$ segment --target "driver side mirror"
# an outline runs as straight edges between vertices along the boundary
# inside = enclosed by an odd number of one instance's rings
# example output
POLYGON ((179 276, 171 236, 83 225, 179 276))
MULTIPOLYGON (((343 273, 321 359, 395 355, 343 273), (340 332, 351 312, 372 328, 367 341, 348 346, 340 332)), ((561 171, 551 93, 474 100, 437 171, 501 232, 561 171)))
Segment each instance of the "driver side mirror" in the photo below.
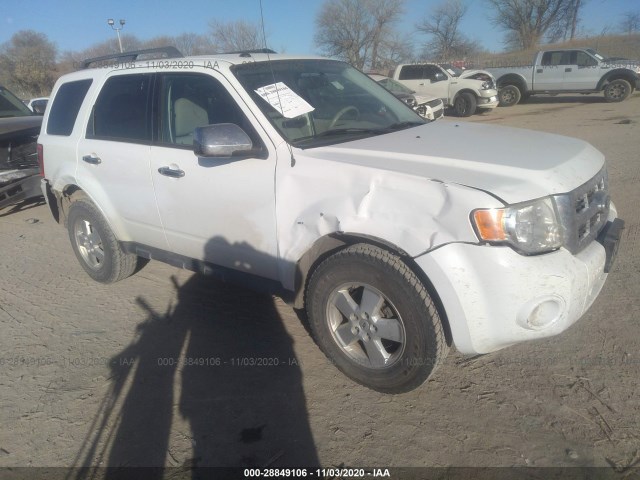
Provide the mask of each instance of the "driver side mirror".
POLYGON ((193 142, 195 155, 199 157, 226 157, 248 155, 254 153, 253 147, 253 143, 245 131, 236 124, 226 123, 220 123, 196 128, 194 132, 194 138, 193 142))

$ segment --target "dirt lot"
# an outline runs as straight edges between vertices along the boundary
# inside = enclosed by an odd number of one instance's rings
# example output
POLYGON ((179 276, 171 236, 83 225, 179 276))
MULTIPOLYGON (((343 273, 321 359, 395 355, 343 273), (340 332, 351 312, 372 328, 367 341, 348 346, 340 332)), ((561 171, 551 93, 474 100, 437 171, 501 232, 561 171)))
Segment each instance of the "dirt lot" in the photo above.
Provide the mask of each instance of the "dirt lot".
MULTIPOLYGON (((224 285, 154 261, 135 276, 109 287, 90 281, 73 256, 65 230, 55 224, 45 205, 0 212, 0 371, 0 466, 93 466, 118 465, 177 466, 290 466, 308 464, 363 466, 601 466, 636 475, 624 469, 640 462, 640 219, 640 94, 621 104, 607 104, 599 97, 534 98, 528 103, 474 117, 469 121, 516 126, 580 137, 592 143, 608 157, 612 196, 626 225, 617 262, 602 293, 585 317, 560 337, 515 346, 493 354, 468 359, 452 351, 445 363, 426 384, 411 393, 395 396, 376 393, 351 382, 328 363, 308 335, 294 311, 279 299, 224 285)), ((545 145, 539 145, 539 155, 545 155, 545 145)))

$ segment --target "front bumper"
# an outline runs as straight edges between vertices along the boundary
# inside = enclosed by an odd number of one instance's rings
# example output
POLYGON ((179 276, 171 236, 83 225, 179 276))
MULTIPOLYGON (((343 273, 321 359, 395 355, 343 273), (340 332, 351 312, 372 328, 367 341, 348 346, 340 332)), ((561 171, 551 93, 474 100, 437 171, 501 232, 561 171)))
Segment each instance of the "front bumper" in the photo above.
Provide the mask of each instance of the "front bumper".
POLYGON ((491 95, 493 96, 485 97, 478 97, 477 102, 477 108, 492 109, 497 107, 499 103, 499 100, 497 95, 491 95))
MULTIPOLYGON (((573 255, 565 249, 537 256, 523 256, 508 247, 486 246, 467 244, 449 244, 415 259, 436 287, 449 321, 454 342, 458 350, 466 354, 488 353, 519 342, 552 336, 561 333, 578 320, 589 308, 603 287, 619 239, 620 229, 612 228, 607 242, 602 238, 592 242, 578 254, 573 255)), ((611 223, 615 218, 615 208, 608 217, 611 223)))

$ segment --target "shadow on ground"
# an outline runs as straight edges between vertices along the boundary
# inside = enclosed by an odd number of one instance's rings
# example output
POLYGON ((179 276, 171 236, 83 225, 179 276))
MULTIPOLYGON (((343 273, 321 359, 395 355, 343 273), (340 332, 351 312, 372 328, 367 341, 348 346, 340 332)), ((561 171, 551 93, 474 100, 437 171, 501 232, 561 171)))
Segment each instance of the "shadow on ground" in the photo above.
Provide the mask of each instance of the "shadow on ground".
MULTIPOLYGON (((172 279, 177 290, 177 303, 163 312, 155 312, 142 296, 135 299, 149 317, 138 326, 137 337, 127 348, 111 358, 112 386, 88 435, 91 439, 78 454, 75 467, 86 467, 71 476, 77 478, 94 477, 91 466, 98 465, 112 467, 101 473, 107 478, 121 478, 118 467, 151 467, 178 466, 196 472, 198 467, 280 467, 315 466, 319 463, 309 425, 301 373, 292 342, 274 305, 273 297, 224 284, 209 277, 195 274, 182 286, 172 279), (192 455, 170 452, 172 435, 179 435, 178 443, 188 441, 192 446, 192 455), (175 417, 182 417, 189 424, 189 431, 176 432, 175 417)), ((160 469, 146 471, 145 478, 162 478, 167 474, 160 469)))

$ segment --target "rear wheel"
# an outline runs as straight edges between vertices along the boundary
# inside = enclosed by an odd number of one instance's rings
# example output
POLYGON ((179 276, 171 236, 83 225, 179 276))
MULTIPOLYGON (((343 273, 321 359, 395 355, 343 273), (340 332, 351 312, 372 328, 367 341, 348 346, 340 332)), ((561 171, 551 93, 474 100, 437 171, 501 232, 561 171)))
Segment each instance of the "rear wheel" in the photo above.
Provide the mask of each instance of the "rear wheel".
POLYGON ((503 107, 509 107, 517 104, 521 99, 522 95, 519 88, 513 85, 507 85, 500 88, 499 93, 499 105, 503 107))
POLYGON ((620 102, 628 98, 631 93, 632 89, 631 84, 627 81, 623 79, 617 79, 610 82, 604 89, 604 96, 607 102, 620 102))
POLYGON ((446 355, 448 349, 442 324, 434 304, 424 285, 399 257, 385 250, 367 244, 356 244, 330 257, 321 264, 312 275, 307 291, 307 308, 311 329, 319 346, 341 371, 355 381, 375 390, 388 393, 399 393, 411 390, 422 384, 436 368, 446 355))
POLYGON ((81 265, 88 274, 95 280, 102 283, 112 283, 123 279, 134 273, 138 264, 138 256, 124 252, 105 219, 95 205, 89 199, 81 198, 71 203, 69 208, 68 223, 68 231, 73 250, 81 265))
POLYGON ((457 96, 454 102, 454 111, 457 116, 464 117, 469 117, 475 113, 477 101, 475 96, 471 93, 467 92, 463 92, 457 96))

